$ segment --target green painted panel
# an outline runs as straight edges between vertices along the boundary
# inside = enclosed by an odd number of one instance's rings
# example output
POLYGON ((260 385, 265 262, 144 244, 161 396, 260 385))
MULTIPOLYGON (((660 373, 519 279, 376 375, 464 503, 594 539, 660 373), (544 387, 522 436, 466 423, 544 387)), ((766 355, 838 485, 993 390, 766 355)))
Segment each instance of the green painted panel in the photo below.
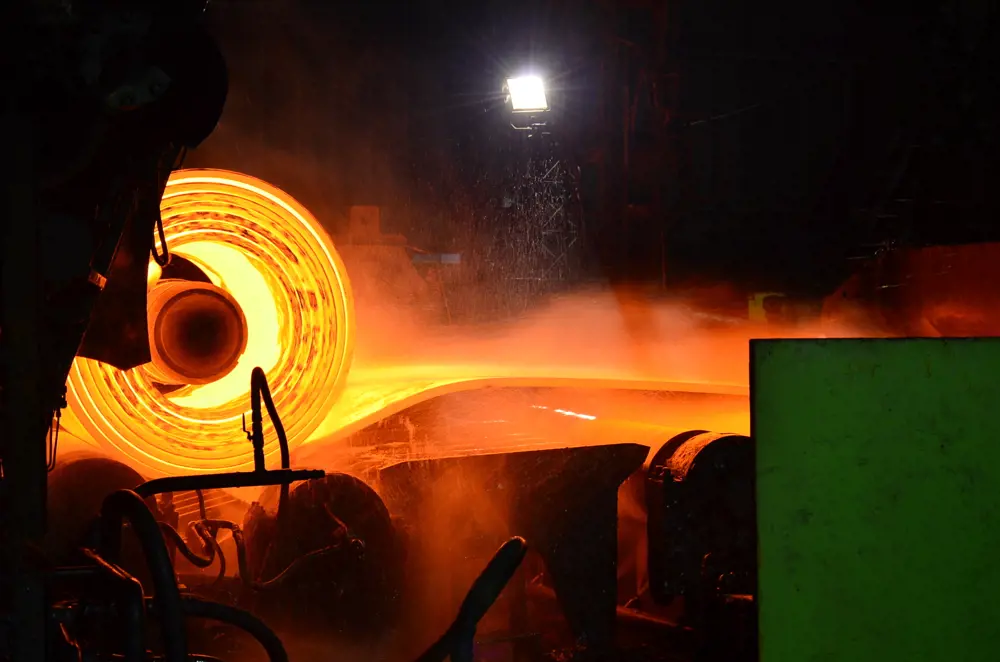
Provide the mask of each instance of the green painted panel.
POLYGON ((760 546, 760 629, 762 662, 913 662, 953 660, 995 662, 1000 659, 1000 339, 908 340, 834 340, 754 341, 751 348, 752 433, 756 441, 760 546))

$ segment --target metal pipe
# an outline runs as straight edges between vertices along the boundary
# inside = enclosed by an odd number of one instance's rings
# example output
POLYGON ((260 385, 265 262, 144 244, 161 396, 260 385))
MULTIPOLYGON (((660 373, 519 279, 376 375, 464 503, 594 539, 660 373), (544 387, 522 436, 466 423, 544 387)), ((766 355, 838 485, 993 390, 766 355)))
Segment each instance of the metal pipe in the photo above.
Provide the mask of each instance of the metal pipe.
POLYGON ((187 662, 187 643, 180 591, 165 542, 155 518, 140 496, 135 491, 121 490, 108 496, 103 503, 100 519, 101 524, 100 555, 116 563, 121 553, 121 533, 123 521, 128 521, 140 543, 154 584, 154 602, 161 627, 166 662, 187 662))
MULTIPOLYGON (((635 609, 618 605, 616 611, 619 622, 631 625, 642 626, 684 634, 690 632, 690 628, 672 620, 635 609)), ((544 600, 555 605, 559 603, 554 589, 547 586, 539 584, 532 584, 528 589, 527 593, 531 598, 544 600)))
POLYGON ((258 472, 236 472, 204 475, 167 477, 151 480, 136 487, 135 493, 144 498, 167 492, 179 492, 218 489, 232 489, 246 487, 260 487, 276 485, 287 485, 291 483, 322 478, 327 474, 321 470, 299 470, 281 469, 258 472))
POLYGON ((147 309, 151 362, 145 369, 155 381, 167 384, 205 384, 222 378, 234 369, 247 346, 248 330, 246 318, 239 304, 229 293, 214 284, 181 280, 163 280, 149 291, 147 309))

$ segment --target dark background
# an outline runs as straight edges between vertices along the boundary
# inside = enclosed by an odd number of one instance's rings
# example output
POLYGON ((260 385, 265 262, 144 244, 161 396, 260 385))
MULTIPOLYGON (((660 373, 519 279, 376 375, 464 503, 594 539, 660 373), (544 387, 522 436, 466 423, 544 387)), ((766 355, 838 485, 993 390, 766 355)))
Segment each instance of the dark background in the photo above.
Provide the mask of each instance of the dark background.
POLYGON ((213 2, 208 11, 228 57, 232 80, 229 100, 220 128, 188 163, 241 170, 276 183, 303 201, 336 230, 348 204, 381 204, 385 231, 404 233, 413 244, 432 251, 461 251, 474 261, 511 220, 503 204, 531 159, 558 157, 577 168, 581 234, 577 277, 667 283, 722 280, 746 289, 773 289, 811 296, 830 292, 865 257, 890 246, 996 240, 999 228, 992 191, 996 181, 997 53, 995 1, 866 3, 860 0, 645 2, 478 1, 420 0, 405 3, 302 0, 213 2), (499 92, 504 76, 527 66, 543 72, 554 89, 552 136, 533 141, 512 130, 499 92))

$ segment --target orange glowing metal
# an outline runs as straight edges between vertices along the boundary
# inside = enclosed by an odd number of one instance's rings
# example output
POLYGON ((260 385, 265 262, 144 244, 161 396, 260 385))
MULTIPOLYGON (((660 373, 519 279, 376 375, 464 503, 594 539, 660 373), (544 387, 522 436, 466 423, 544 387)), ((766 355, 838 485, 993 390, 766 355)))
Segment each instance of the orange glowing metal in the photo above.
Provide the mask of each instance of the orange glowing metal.
MULTIPOLYGON (((158 389, 144 366, 124 372, 88 359, 76 359, 69 377, 70 432, 76 423, 88 438, 150 475, 244 470, 252 467, 252 450, 242 429, 241 416, 249 410, 250 372, 255 365, 264 368, 292 448, 303 442, 323 421, 344 386, 352 356, 354 332, 353 300, 345 269, 328 235, 309 211, 290 196, 267 183, 242 174, 218 170, 182 170, 172 174, 161 203, 163 224, 169 250, 194 262, 217 284, 233 296, 244 312, 249 330, 246 350, 235 369, 217 381, 199 386, 187 386, 166 394, 158 389)), ((271 458, 278 452, 277 439, 265 420, 266 455, 271 458)), ((150 286, 159 278, 159 268, 150 266, 150 286)))

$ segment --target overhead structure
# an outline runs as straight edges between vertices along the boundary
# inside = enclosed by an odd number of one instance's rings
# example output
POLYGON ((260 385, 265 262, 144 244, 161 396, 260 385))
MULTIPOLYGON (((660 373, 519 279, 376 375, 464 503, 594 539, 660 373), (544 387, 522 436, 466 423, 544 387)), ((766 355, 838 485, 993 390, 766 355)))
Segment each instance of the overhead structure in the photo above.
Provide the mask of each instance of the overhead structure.
MULTIPOLYGON (((252 368, 262 366, 272 387, 292 447, 302 443, 322 423, 344 385, 352 357, 354 326, 353 299, 345 268, 327 233, 313 215, 287 193, 251 176, 221 170, 182 170, 172 174, 160 205, 169 263, 164 269, 150 262, 149 326, 153 363, 125 371, 88 359, 76 358, 69 377, 67 427, 150 476, 230 471, 252 468, 254 459, 241 422, 249 408, 248 390, 252 368)), ((279 452, 275 436, 266 432, 268 458, 279 452)), ((165 253, 158 239, 157 253, 165 253)))

